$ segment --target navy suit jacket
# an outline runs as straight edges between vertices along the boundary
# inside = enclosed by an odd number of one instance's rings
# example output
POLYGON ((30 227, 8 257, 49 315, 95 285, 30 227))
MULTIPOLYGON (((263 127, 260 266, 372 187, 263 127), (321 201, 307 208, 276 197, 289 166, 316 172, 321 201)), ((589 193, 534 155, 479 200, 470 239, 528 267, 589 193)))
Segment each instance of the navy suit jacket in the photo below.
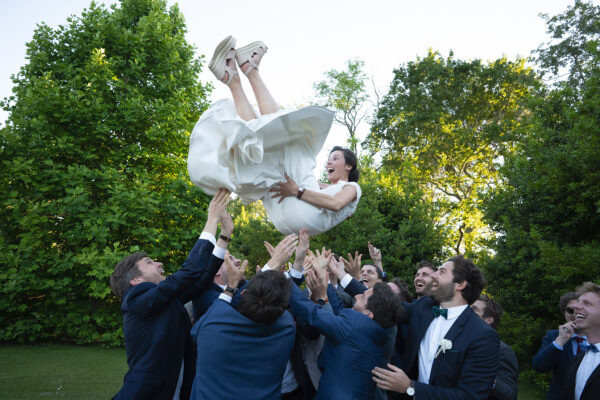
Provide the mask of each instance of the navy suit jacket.
POLYGON ((217 299, 192 329, 192 338, 196 345, 198 360, 192 390, 191 399, 279 399, 283 375, 294 343, 295 335, 295 323, 290 313, 286 311, 272 324, 257 323, 247 318, 225 301, 217 299))
MULTIPOLYGON (((566 400, 574 400, 576 377, 577 371, 586 353, 582 352, 576 356, 567 368, 564 383, 564 387, 561 399, 566 400)), ((600 365, 598 365, 587 380, 579 400, 597 400, 600 396, 600 365)))
POLYGON ((500 362, 495 386, 489 399, 500 400, 517 400, 518 392, 518 362, 514 351, 504 342, 500 340, 500 347, 499 360, 500 362))
POLYGON ((297 319, 305 321, 319 330, 326 338, 319 360, 319 367, 322 373, 317 394, 315 399, 373 399, 375 395, 375 385, 372 379, 371 371, 376 366, 384 366, 384 346, 389 335, 388 330, 383 329, 380 325, 365 315, 352 309, 344 308, 332 286, 328 285, 327 294, 334 313, 327 312, 306 298, 296 286, 292 284, 292 292, 290 298, 290 305, 297 319))
POLYGON ((535 371, 542 373, 552 371, 552 378, 546 398, 548 400, 559 400, 564 387, 564 380, 569 366, 571 362, 575 357, 572 348, 572 343, 573 339, 569 339, 565 344, 562 350, 557 349, 552 342, 558 337, 558 330, 555 329, 547 331, 543 339, 540 349, 531 362, 535 371))
MULTIPOLYGON (((430 324, 434 318, 431 308, 435 303, 431 298, 425 297, 414 303, 403 303, 406 312, 400 324, 407 324, 408 328, 405 332, 403 349, 405 350, 401 356, 402 368, 409 377, 415 381, 415 397, 423 399, 438 399, 442 400, 461 399, 486 399, 491 392, 498 368, 499 362, 499 339, 497 333, 468 307, 459 316, 445 336, 452 344, 452 349, 441 354, 434 360, 431 371, 429 384, 418 382, 419 369, 418 360, 418 353, 421 342, 430 324)), ((351 295, 356 295, 365 289, 363 285, 353 279, 346 289, 351 295)))
POLYGON ((221 265, 223 260, 211 254, 214 247, 211 242, 203 239, 197 241, 181 269, 169 276, 157 285, 150 282, 144 282, 130 288, 126 291, 122 301, 123 326, 129 370, 124 377, 124 384, 114 399, 173 399, 183 360, 184 363, 184 377, 180 393, 180 399, 188 399, 194 374, 195 362, 194 351, 189 332, 191 325, 188 314, 183 305, 210 284, 221 265))
MULTIPOLYGON (((221 287, 213 282, 210 284, 208 289, 200 293, 197 297, 192 300, 194 312, 194 321, 198 321, 223 291, 221 287)), ((244 280, 244 284, 240 285, 233 298, 231 305, 236 309, 239 304, 241 292, 244 290, 248 282, 244 280)))

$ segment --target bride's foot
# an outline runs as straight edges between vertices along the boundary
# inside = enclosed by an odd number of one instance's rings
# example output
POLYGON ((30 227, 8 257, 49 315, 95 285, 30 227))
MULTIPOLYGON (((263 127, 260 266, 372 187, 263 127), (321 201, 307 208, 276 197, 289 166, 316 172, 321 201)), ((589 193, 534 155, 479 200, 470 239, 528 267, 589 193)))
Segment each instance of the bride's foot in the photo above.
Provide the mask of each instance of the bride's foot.
POLYGON ((247 75, 253 70, 257 70, 260 63, 263 55, 267 52, 268 48, 263 42, 257 41, 236 50, 235 53, 235 57, 238 65, 244 74, 247 75))
POLYGON ((234 59, 235 55, 235 48, 236 40, 232 36, 228 36, 217 45, 212 58, 209 64, 209 68, 218 80, 228 85, 234 77, 238 75, 238 74, 234 59))

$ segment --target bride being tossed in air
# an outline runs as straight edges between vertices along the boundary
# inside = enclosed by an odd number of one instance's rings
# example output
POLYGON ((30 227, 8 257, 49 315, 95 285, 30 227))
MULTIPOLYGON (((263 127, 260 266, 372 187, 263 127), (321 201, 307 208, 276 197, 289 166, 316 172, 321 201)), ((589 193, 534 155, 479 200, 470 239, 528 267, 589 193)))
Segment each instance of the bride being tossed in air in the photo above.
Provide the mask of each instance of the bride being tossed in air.
POLYGON ((202 114, 191 135, 188 162, 188 172, 193 183, 201 188, 208 194, 214 194, 221 186, 236 193, 245 204, 261 199, 269 217, 277 229, 285 234, 296 233, 305 228, 311 236, 330 229, 351 216, 355 211, 361 195, 361 190, 358 181, 357 159, 354 153, 348 149, 337 146, 331 150, 327 164, 327 176, 331 184, 319 183, 313 173, 317 156, 325 141, 335 114, 326 108, 313 106, 290 110, 281 110, 259 74, 259 65, 267 49, 263 42, 255 42, 236 50, 234 37, 229 36, 218 45, 208 66, 218 80, 229 86, 234 102, 228 99, 218 101, 202 114), (242 88, 238 68, 247 76, 258 104, 260 115, 256 114, 242 88))

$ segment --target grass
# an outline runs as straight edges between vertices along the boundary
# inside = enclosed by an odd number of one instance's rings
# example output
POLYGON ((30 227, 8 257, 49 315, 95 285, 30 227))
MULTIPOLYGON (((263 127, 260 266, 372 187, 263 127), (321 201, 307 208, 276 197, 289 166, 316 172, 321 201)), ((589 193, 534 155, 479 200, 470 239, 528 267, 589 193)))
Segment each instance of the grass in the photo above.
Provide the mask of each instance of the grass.
MULTIPOLYGON (((86 400, 109 399, 120 389, 123 377, 127 369, 125 349, 106 349, 99 347, 91 347, 60 345, 40 345, 36 346, 20 345, 0 345, 0 399, 5 400, 68 399, 86 400)), ((536 400, 545 398, 545 393, 531 382, 522 380, 519 389, 519 400, 536 400)))
POLYGON ((127 369, 125 349, 106 349, 99 347, 88 347, 61 345, 41 345, 37 346, 15 345, 1 345, 0 350, 0 399, 21 400, 48 399, 80 399, 111 399, 121 387, 123 377, 127 369))

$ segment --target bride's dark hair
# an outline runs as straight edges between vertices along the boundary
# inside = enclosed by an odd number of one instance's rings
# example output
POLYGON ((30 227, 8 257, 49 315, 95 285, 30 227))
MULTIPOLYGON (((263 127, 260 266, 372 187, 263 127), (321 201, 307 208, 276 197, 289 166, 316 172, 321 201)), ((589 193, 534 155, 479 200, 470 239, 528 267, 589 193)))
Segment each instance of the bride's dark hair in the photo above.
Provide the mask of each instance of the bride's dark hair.
POLYGON ((357 168, 357 158, 355 154, 350 149, 339 146, 335 146, 330 152, 330 154, 336 151, 340 151, 343 153, 346 165, 352 166, 352 168, 349 172, 349 182, 357 182, 359 178, 359 172, 357 168))

